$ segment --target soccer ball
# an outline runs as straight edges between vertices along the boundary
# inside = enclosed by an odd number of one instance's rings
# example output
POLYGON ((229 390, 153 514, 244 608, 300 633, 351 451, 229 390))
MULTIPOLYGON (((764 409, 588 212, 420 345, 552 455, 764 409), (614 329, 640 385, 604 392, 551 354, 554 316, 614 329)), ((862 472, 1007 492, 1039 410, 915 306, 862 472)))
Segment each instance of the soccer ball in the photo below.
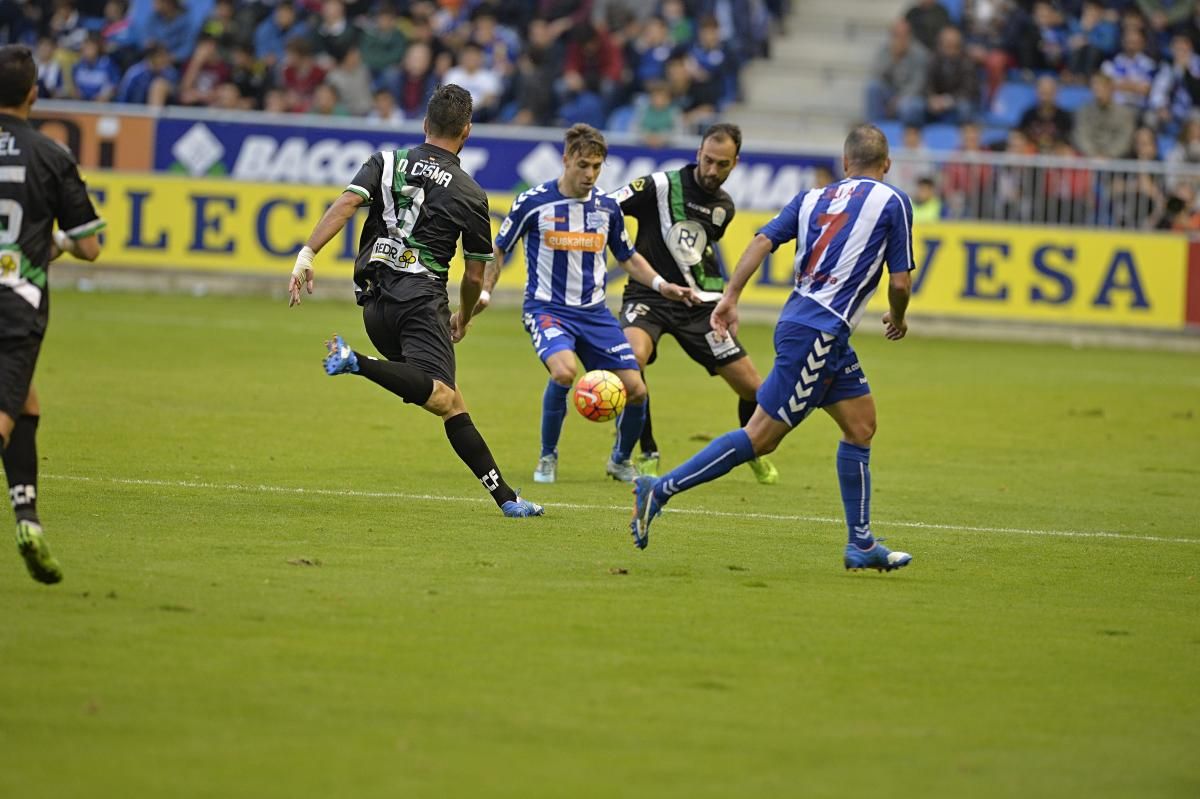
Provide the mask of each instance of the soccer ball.
POLYGON ((625 406, 626 398, 625 388, 617 374, 604 370, 593 370, 584 374, 577 383, 574 390, 574 403, 577 410, 587 419, 597 422, 607 422, 619 415, 625 406))

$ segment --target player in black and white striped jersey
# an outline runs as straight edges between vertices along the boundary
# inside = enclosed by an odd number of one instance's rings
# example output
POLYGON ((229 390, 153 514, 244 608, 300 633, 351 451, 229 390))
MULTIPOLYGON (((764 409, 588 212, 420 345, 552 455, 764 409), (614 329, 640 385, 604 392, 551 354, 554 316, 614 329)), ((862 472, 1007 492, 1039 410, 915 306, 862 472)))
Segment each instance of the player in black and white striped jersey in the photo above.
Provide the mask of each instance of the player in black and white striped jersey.
POLYGON ((424 124, 426 141, 415 147, 373 154, 318 223, 296 261, 289 285, 290 305, 299 304, 302 288, 313 293, 313 256, 339 233, 360 206, 368 206, 353 277, 368 336, 385 361, 356 353, 336 334, 327 343, 326 372, 331 375, 349 373, 360 375, 441 418, 452 447, 508 517, 541 516, 542 507, 519 497, 505 482, 487 446, 472 421, 456 383, 454 345, 463 339, 480 295, 485 262, 493 259, 487 195, 460 166, 458 155, 471 132, 472 97, 458 85, 439 86, 429 103, 424 124), (450 313, 447 283, 450 262, 462 240, 466 266, 461 285, 459 311, 450 313))
POLYGON ((86 261, 96 260, 101 248, 96 234, 105 224, 97 215, 72 156, 58 144, 34 130, 27 121, 37 94, 37 70, 30 49, 19 45, 0 46, 0 440, 4 445, 3 460, 17 523, 17 545, 32 577, 43 583, 57 583, 63 578, 61 569, 47 547, 37 512, 37 463, 36 432, 40 416, 39 399, 32 380, 48 319, 47 264, 66 252, 86 261))

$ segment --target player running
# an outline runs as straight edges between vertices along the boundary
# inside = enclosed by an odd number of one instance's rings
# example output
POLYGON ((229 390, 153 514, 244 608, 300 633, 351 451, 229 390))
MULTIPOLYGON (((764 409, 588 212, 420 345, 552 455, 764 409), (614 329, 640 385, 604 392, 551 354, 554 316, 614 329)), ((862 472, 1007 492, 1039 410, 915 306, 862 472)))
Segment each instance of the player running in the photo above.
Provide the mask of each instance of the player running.
POLYGON ((673 495, 722 476, 737 465, 775 449, 783 438, 816 408, 823 408, 838 424, 844 436, 837 450, 837 470, 848 530, 844 561, 846 569, 892 570, 908 565, 911 555, 890 551, 874 538, 870 525, 870 443, 876 429, 876 410, 867 382, 849 339, 887 265, 889 310, 882 318, 886 338, 895 341, 907 335, 905 315, 911 291, 912 249, 912 208, 907 195, 882 181, 891 164, 885 135, 872 124, 854 128, 845 141, 843 163, 846 179, 798 195, 756 235, 741 257, 725 293, 711 315, 714 329, 720 334, 737 332, 739 295, 768 253, 788 241, 797 240, 796 285, 781 313, 775 332, 776 363, 758 392, 758 406, 745 427, 720 436, 690 460, 659 479, 640 476, 635 483, 635 505, 631 526, 634 542, 640 548, 647 546, 650 524, 673 495))
POLYGON ((426 142, 410 149, 374 153, 318 223, 296 260, 289 285, 290 305, 299 304, 302 284, 313 293, 313 256, 339 232, 361 204, 369 205, 354 273, 357 302, 362 306, 366 333, 386 361, 358 354, 337 334, 327 343, 326 374, 358 374, 443 419, 450 444, 507 517, 540 516, 544 508, 522 498, 505 482, 481 434, 475 428, 456 383, 455 344, 464 338, 481 288, 485 262, 492 260, 490 219, 486 194, 461 168, 458 155, 471 132, 472 99, 466 89, 450 84, 439 87, 429 102, 424 123, 426 142), (461 286, 459 310, 451 314, 446 287, 449 264, 462 238, 466 267, 461 286))
MULTIPOLYGON (((713 246, 723 236, 736 212, 732 198, 721 187, 737 164, 741 145, 741 131, 735 124, 721 123, 710 126, 703 134, 695 162, 673 171, 659 172, 635 180, 612 194, 625 214, 638 220, 636 248, 666 279, 695 289, 702 302, 692 307, 671 303, 632 280, 625 286, 619 320, 642 370, 656 359, 658 339, 666 332, 674 337, 687 354, 712 375, 720 375, 739 397, 738 408, 739 424, 746 425, 756 406, 756 391, 763 381, 736 336, 718 337, 711 327, 710 317, 725 285, 713 246)), ((640 473, 656 477, 660 455, 653 434, 649 401, 640 442, 642 454, 637 465, 640 473)), ((776 484, 779 472, 767 459, 759 457, 748 462, 761 484, 776 484)))
POLYGON ((65 251, 82 260, 94 261, 102 249, 96 234, 105 224, 97 215, 72 156, 57 143, 35 131, 27 121, 37 94, 37 68, 29 49, 19 45, 0 46, 0 439, 4 445, 3 461, 17 523, 16 544, 33 579, 50 585, 63 579, 61 567, 48 548, 36 509, 38 460, 36 437, 41 408, 32 380, 48 319, 47 265, 65 251))
POLYGON ((629 457, 641 433, 647 396, 634 354, 605 303, 606 246, 632 278, 668 300, 691 303, 694 292, 661 278, 629 242, 619 204, 595 186, 608 151, 603 134, 588 125, 576 124, 565 133, 562 177, 530 189, 518 197, 495 238, 495 258, 484 279, 488 293, 496 283, 503 260, 523 237, 528 274, 524 302, 524 323, 537 354, 550 374, 543 401, 540 457, 533 476, 536 483, 552 483, 557 477, 558 443, 566 412, 566 398, 576 376, 576 353, 587 369, 606 369, 618 375, 626 389, 627 402, 617 421, 618 436, 605 472, 615 479, 629 482, 638 474, 629 457))

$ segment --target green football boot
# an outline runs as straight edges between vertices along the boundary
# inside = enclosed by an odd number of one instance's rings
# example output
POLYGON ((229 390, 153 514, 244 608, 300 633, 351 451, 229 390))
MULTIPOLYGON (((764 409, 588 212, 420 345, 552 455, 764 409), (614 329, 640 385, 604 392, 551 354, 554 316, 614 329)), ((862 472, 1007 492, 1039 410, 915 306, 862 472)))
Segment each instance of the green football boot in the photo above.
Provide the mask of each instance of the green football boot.
POLYGON ((638 474, 642 476, 655 477, 659 476, 658 474, 660 459, 658 452, 642 453, 637 459, 635 464, 638 474))
POLYGON ((46 584, 52 584, 61 582, 63 575, 60 565, 52 555, 46 542, 40 525, 30 521, 19 521, 17 525, 16 541, 18 550, 25 562, 28 570, 33 579, 46 584))
POLYGON ((765 485, 773 485, 777 483, 779 477, 777 468, 768 460, 764 457, 758 457, 748 462, 749 466, 754 473, 758 483, 765 485))

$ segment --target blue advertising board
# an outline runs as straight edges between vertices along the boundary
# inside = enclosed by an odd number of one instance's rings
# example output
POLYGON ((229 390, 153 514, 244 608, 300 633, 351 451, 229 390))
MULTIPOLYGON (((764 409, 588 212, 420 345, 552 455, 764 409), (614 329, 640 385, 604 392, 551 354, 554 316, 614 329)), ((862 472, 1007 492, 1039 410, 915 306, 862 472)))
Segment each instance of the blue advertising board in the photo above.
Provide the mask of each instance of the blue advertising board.
MULTIPOLYGON (((157 120, 153 169, 196 177, 222 176, 262 183, 290 183, 343 186, 349 183, 362 163, 376 150, 415 145, 424 139, 419 124, 396 127, 373 126, 365 119, 355 126, 319 127, 206 118, 164 118, 157 120)), ((561 139, 558 131, 544 131, 544 136, 510 136, 484 131, 479 126, 461 154, 463 166, 487 191, 512 192, 553 179, 561 172, 561 139)), ((786 204, 797 192, 828 181, 836 165, 830 156, 756 151, 748 147, 743 150, 740 164, 725 185, 738 207, 747 210, 775 210, 786 204)), ((600 183, 613 189, 654 171, 676 168, 694 159, 694 149, 653 149, 642 146, 613 143, 600 183)))

